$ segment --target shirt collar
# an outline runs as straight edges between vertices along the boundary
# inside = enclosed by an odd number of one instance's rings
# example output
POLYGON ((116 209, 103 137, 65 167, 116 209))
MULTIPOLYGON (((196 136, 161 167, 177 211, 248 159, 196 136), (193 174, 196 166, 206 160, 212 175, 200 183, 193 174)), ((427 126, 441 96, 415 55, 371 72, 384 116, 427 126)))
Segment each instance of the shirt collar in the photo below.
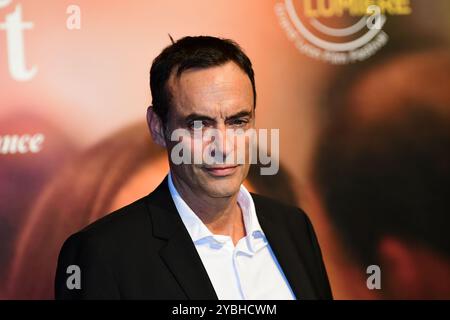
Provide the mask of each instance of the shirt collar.
MULTIPOLYGON (((210 237, 220 241, 224 236, 213 234, 187 204, 178 192, 173 183, 171 172, 168 173, 168 184, 169 190, 178 212, 190 236, 194 243, 206 238, 210 237)), ((267 242, 265 235, 259 223, 256 213, 254 202, 248 190, 241 184, 237 199, 238 203, 241 208, 246 231, 246 238, 251 251, 255 252, 265 245, 267 242)))

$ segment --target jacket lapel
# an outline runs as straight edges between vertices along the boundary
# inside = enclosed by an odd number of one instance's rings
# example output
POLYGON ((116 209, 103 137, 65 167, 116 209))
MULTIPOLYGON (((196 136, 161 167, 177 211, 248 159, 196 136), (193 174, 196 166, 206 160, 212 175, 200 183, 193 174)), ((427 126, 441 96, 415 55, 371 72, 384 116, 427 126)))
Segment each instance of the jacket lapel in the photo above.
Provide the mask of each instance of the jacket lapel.
POLYGON ((196 249, 178 213, 169 191, 167 177, 164 180, 148 197, 148 205, 153 224, 153 235, 158 238, 166 240, 166 244, 160 250, 160 255, 167 267, 174 276, 180 286, 185 293, 188 299, 218 299, 214 289, 196 249))
POLYGON ((287 226, 277 219, 277 212, 270 212, 271 209, 258 203, 257 198, 253 197, 258 218, 262 228, 275 255, 294 294, 298 300, 308 300, 317 298, 307 270, 301 256, 297 254, 299 249, 295 246, 292 240, 288 235, 287 226))

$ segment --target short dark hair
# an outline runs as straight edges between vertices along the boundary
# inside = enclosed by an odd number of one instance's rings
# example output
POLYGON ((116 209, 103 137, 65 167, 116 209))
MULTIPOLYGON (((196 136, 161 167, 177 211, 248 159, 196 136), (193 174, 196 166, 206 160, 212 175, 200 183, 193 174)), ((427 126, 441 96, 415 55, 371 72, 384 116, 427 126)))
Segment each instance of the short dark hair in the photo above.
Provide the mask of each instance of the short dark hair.
POLYGON ((154 112, 159 116, 163 123, 166 123, 171 99, 171 94, 167 87, 167 82, 175 69, 177 78, 185 71, 189 69, 203 69, 222 65, 228 62, 232 61, 248 75, 252 85, 254 100, 254 108, 256 105, 256 92, 254 74, 253 68, 250 60, 237 43, 231 40, 208 36, 189 36, 180 39, 164 49, 154 60, 150 72, 150 86, 152 97, 152 104, 154 112))

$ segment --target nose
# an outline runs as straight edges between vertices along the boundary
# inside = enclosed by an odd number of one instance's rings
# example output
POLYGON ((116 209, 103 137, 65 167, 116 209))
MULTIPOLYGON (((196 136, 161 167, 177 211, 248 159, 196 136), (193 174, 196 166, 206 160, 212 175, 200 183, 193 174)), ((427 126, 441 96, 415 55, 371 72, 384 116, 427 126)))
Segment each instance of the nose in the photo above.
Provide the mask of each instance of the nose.
POLYGON ((234 140, 234 136, 231 130, 227 130, 224 126, 220 126, 213 131, 215 131, 211 137, 209 146, 211 154, 215 161, 221 163, 229 163, 234 161, 234 159, 229 158, 233 153, 235 146, 234 140))

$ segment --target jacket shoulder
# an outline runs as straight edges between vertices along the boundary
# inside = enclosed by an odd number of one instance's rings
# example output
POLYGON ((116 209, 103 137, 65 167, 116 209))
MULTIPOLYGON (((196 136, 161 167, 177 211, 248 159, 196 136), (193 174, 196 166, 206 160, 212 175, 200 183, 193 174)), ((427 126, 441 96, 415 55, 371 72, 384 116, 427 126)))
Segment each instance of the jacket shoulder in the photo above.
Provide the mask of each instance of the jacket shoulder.
POLYGON ((80 238, 94 240, 115 240, 124 241, 129 238, 145 225, 146 227, 151 222, 148 214, 148 210, 146 202, 147 196, 145 196, 117 210, 112 212, 93 222, 76 233, 70 238, 80 238))
POLYGON ((120 262, 139 257, 139 252, 134 244, 139 243, 144 239, 147 213, 144 197, 97 220, 78 232, 71 235, 64 243, 59 254, 55 280, 55 298, 60 299, 101 299, 106 298, 115 299, 120 297, 116 276, 118 270, 125 270, 120 262), (66 268, 73 265, 77 266, 83 273, 81 280, 83 290, 67 290, 66 282, 67 278, 66 268))
POLYGON ((280 219, 302 224, 309 223, 309 219, 307 215, 301 208, 291 205, 282 202, 266 196, 258 195, 260 194, 251 193, 257 212, 258 213, 266 215, 271 219, 280 219))

